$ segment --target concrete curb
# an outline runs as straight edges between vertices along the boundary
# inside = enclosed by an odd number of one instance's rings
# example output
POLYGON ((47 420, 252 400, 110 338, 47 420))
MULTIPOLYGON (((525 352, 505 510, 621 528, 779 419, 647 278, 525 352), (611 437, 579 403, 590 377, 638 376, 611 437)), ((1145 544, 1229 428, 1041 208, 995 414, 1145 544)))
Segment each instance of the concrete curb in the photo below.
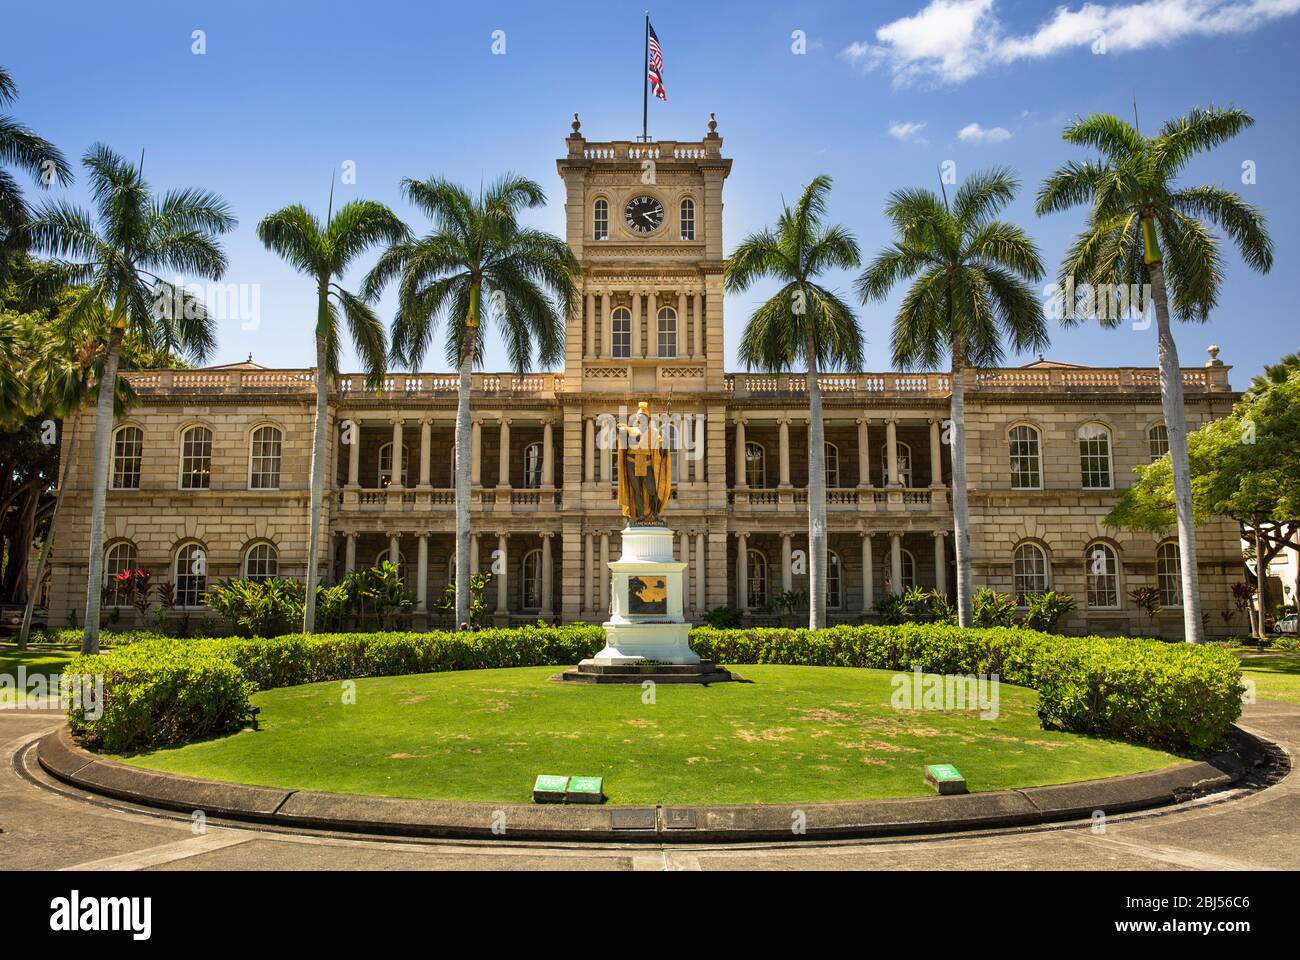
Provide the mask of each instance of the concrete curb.
POLYGON ((474 803, 363 796, 255 786, 183 777, 139 768, 93 754, 76 744, 67 725, 39 740, 38 762, 51 776, 81 789, 149 806, 289 827, 376 834, 444 838, 624 842, 767 842, 800 839, 847 839, 963 831, 1038 824, 1091 817, 1096 810, 1111 814, 1171 804, 1231 786, 1264 757, 1263 742, 1237 729, 1233 748, 1203 761, 1122 777, 1008 791, 859 802, 681 807, 635 807, 474 803))

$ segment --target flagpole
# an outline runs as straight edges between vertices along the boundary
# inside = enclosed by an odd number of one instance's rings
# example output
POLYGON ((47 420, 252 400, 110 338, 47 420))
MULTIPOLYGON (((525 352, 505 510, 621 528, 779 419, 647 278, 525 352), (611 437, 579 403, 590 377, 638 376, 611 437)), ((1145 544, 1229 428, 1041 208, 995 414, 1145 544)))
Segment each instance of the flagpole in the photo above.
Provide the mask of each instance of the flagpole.
POLYGON ((642 142, 648 142, 648 52, 649 30, 649 16, 647 9, 645 17, 644 62, 642 77, 643 87, 643 125, 642 142))

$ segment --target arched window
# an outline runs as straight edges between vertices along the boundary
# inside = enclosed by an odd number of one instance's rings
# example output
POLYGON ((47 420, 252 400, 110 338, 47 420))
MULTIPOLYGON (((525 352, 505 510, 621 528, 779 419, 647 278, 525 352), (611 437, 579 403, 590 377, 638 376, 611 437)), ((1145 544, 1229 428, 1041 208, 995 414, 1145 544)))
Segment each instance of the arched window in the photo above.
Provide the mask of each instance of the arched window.
POLYGON ((211 479, 212 431, 204 425, 195 425, 186 429, 182 435, 180 469, 180 490, 209 489, 211 479))
POLYGON ((282 434, 279 428, 270 425, 257 428, 251 435, 249 489, 279 489, 282 445, 282 434))
POLYGON ((1028 425, 1016 425, 1008 433, 1012 489, 1021 490, 1036 490, 1042 488, 1040 438, 1039 430, 1028 425))
POLYGON ((826 600, 828 609, 840 609, 843 605, 843 589, 842 564, 839 555, 833 551, 828 551, 827 558, 826 600))
POLYGON ((764 607, 768 602, 768 574, 766 557, 762 552, 755 549, 748 549, 747 554, 747 597, 750 607, 764 607))
POLYGON ((765 451, 762 444, 748 440, 745 445, 745 475, 747 487, 763 488, 766 486, 765 469, 765 451))
MULTIPOLYGON (((379 488, 386 488, 393 484, 393 466, 392 459, 393 445, 391 441, 380 447, 378 458, 377 480, 379 488)), ((404 442, 401 447, 401 461, 398 481, 395 485, 403 488, 407 486, 407 476, 409 460, 409 449, 404 442)))
POLYGON ((832 489, 840 487, 839 453, 837 445, 825 441, 824 446, 825 487, 832 489))
MULTIPOLYGON (((896 443, 898 451, 897 456, 898 478, 902 486, 911 488, 912 484, 911 450, 908 444, 900 441, 896 443)), ((888 482, 889 477, 888 470, 888 443, 881 446, 881 476, 888 482)))
POLYGON ((1120 605, 1119 578, 1119 567, 1116 552, 1111 546, 1103 542, 1098 542, 1089 546, 1085 552, 1087 597, 1087 607, 1097 609, 1117 609, 1120 605))
POLYGON ((631 354, 631 311, 625 307, 618 307, 613 310, 611 316, 611 356, 615 358, 628 358, 631 354))
POLYGON ((1169 443, 1167 426, 1162 422, 1151 427, 1148 431, 1148 438, 1151 462, 1159 459, 1169 451, 1169 443))
POLYGON ((543 468, 543 446, 541 442, 533 442, 526 445, 524 449, 524 488, 538 488, 542 486, 543 468))
POLYGON ((268 542, 263 541, 251 545, 245 553, 244 566, 244 577, 251 581, 259 581, 278 577, 278 552, 275 546, 268 542))
POLYGON ((682 199, 680 206, 680 239, 692 242, 695 238, 695 205, 692 199, 682 199))
POLYGON ((1113 487, 1111 456, 1111 438, 1109 430, 1099 423, 1087 423, 1078 430, 1082 488, 1087 489, 1109 489, 1113 487))
POLYGON ((658 356, 662 358, 675 358, 677 354, 677 311, 671 307, 665 306, 660 308, 657 315, 658 351, 658 356))
POLYGON ((207 557, 205 548, 197 542, 187 542, 176 551, 174 574, 175 606, 180 607, 198 607, 203 605, 206 591, 206 571, 207 557))
POLYGON ((136 546, 129 541, 119 541, 109 545, 105 552, 104 570, 105 590, 104 605, 112 607, 123 606, 130 602, 116 581, 116 577, 125 571, 138 567, 136 546))
POLYGON ((117 429, 114 434, 111 485, 113 489, 139 489, 142 465, 143 431, 136 426, 124 426, 117 429))
POLYGON ((608 202, 604 199, 597 199, 593 207, 593 240, 607 240, 609 236, 609 225, 608 202))
POLYGON ((1174 541, 1166 541, 1158 546, 1156 558, 1157 585, 1160 595, 1160 604, 1165 607, 1178 607, 1182 605, 1181 584, 1181 561, 1179 544, 1174 541))
POLYGON ((1013 557, 1014 590, 1018 605, 1024 606, 1026 595, 1046 592, 1049 588, 1049 566, 1045 551, 1036 544, 1027 541, 1016 548, 1013 557))
POLYGON ((542 610, 542 550, 534 549, 527 552, 523 557, 521 563, 520 590, 520 609, 526 611, 542 610))

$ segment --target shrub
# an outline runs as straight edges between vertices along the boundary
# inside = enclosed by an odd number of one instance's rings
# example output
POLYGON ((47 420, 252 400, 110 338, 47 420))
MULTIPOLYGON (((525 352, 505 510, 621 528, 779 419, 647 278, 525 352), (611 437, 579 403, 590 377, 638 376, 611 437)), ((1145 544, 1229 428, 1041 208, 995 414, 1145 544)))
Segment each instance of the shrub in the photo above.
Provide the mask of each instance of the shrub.
POLYGON ((973 594, 973 625, 978 628, 1009 627, 1013 625, 1017 604, 1009 594, 1000 593, 988 587, 982 587, 973 594))
POLYGON ((206 592, 205 603, 211 610, 226 621, 234 632, 244 636, 272 637, 281 635, 301 625, 304 609, 305 588, 300 581, 287 578, 272 578, 253 580, 229 578, 221 581, 206 592))
POLYGON ((716 629, 737 629, 742 626, 744 613, 740 608, 728 606, 720 606, 707 612, 704 617, 704 621, 707 625, 716 629))
POLYGON ((1025 594, 1026 612, 1021 623, 1025 628, 1054 633, 1060 618, 1074 609, 1076 605, 1074 598, 1070 595, 1054 591, 1047 591, 1043 593, 1025 594))
POLYGON ((89 702, 74 703, 68 714, 71 728, 89 744, 115 753, 174 744, 235 731, 251 719, 250 697, 255 687, 229 659, 194 649, 194 645, 175 640, 152 640, 130 645, 110 653, 77 658, 68 666, 67 675, 103 678, 103 699, 99 713, 88 711, 89 702))

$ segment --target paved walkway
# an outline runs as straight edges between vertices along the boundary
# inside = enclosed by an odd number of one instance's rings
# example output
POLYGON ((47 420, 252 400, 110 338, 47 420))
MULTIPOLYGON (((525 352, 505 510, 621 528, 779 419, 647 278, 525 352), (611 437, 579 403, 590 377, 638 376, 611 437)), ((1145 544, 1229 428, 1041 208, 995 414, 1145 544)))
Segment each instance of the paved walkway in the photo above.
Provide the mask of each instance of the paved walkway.
MULTIPOLYGON (((189 819, 93 797, 52 781, 37 767, 29 745, 62 722, 56 713, 0 709, 0 869, 165 870, 274 869, 690 870, 729 869, 1087 869, 1099 870, 1290 869, 1300 868, 1300 770, 1262 790, 1242 790, 1161 811, 1114 816, 1099 835, 1086 823, 925 838, 724 847, 691 845, 596 845, 377 840, 347 835, 272 831, 210 820, 203 834, 194 834, 189 819)), ((1281 745, 1293 758, 1300 755, 1300 705, 1265 703, 1246 706, 1242 726, 1281 745)))

